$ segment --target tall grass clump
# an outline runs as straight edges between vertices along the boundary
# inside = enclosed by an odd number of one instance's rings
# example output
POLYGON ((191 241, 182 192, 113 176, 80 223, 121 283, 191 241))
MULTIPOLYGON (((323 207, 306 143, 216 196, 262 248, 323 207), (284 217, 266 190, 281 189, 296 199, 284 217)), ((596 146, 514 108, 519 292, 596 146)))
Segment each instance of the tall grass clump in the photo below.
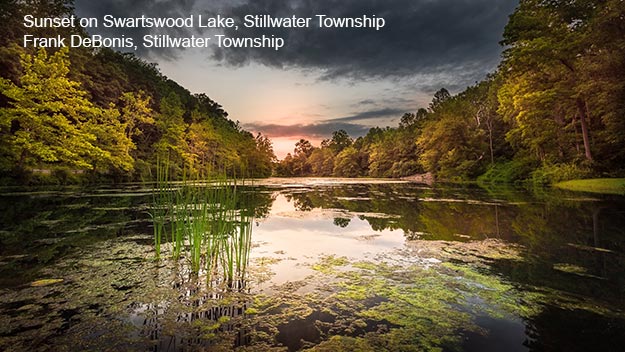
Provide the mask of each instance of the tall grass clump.
POLYGON ((191 270, 195 273, 206 272, 208 282, 221 281, 217 274, 223 275, 223 282, 232 288, 242 282, 249 260, 253 215, 253 211, 246 211, 240 203, 239 180, 224 175, 208 177, 203 179, 190 177, 188 172, 184 171, 182 181, 174 182, 169 179, 167 163, 157 162, 157 178, 154 191, 154 201, 151 214, 153 219, 156 257, 160 257, 162 241, 167 238, 168 231, 171 244, 172 257, 177 260, 183 257, 187 259, 191 270))
POLYGON ((242 280, 249 261, 249 253, 251 246, 251 233, 253 218, 239 203, 240 196, 238 180, 221 177, 214 182, 212 187, 208 189, 209 208, 210 235, 206 237, 205 247, 206 251, 206 267, 209 283, 218 278, 214 277, 221 272, 224 281, 229 287, 233 287, 242 280))
POLYGON ((156 180, 154 184, 154 189, 152 193, 153 198, 153 202, 150 213, 153 223, 154 245, 155 246, 156 258, 160 258, 161 250, 161 244, 165 235, 165 229, 169 204, 171 203, 168 167, 168 163, 160 159, 157 159, 156 176, 156 180))

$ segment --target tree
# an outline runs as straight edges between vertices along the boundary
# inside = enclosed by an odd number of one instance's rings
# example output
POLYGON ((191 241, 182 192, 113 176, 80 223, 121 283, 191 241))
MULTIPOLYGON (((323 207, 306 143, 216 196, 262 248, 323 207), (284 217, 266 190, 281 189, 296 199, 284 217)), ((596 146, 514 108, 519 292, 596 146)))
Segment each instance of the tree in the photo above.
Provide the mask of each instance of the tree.
POLYGON ((315 149, 308 160, 308 161, 311 166, 311 170, 313 175, 318 176, 323 176, 325 177, 333 175, 334 165, 334 158, 335 156, 332 150, 328 147, 316 148, 315 149))
POLYGON ((471 103, 475 98, 471 95, 475 91, 468 90, 459 95, 438 104, 433 116, 424 124, 423 131, 417 140, 417 144, 420 150, 419 160, 424 169, 443 178, 454 179, 472 178, 484 171, 484 159, 488 149, 483 132, 476 123, 475 116, 476 106, 471 103))
POLYGON ((428 114, 428 110, 421 108, 415 113, 405 113, 400 120, 400 125, 399 123, 400 128, 408 128, 415 129, 424 121, 428 114))
POLYGON ((96 137, 96 146, 103 151, 96 153, 91 157, 92 172, 96 173, 100 170, 104 171, 115 172, 119 174, 126 174, 134 169, 134 160, 129 152, 136 147, 129 136, 125 134, 125 125, 120 120, 120 113, 112 104, 109 109, 104 110, 99 114, 95 115, 94 118, 86 122, 84 126, 85 130, 96 137))
POLYGON ((477 127, 483 130, 488 141, 490 165, 494 165, 496 159, 501 157, 505 158, 510 157, 510 147, 505 138, 505 134, 509 129, 509 125, 505 123, 502 117, 497 111, 499 107, 498 93, 501 87, 502 83, 501 75, 495 74, 489 76, 487 79, 474 86, 467 88, 464 94, 471 99, 471 104, 475 109, 475 120, 477 127))
POLYGON ((263 135, 259 132, 255 138, 255 148, 253 152, 251 152, 248 165, 251 176, 260 177, 269 177, 272 173, 272 166, 276 159, 271 141, 268 137, 263 135))
POLYGON ((173 167, 174 175, 179 174, 180 170, 184 169, 185 167, 193 164, 193 158, 189 151, 189 147, 186 140, 186 126, 183 118, 185 111, 181 104, 179 96, 172 91, 169 95, 161 100, 160 109, 160 113, 156 120, 156 125, 160 134, 160 138, 154 147, 158 158, 168 161, 169 165, 173 167))
POLYGON ((204 176, 209 175, 213 168, 216 160, 215 152, 220 149, 220 143, 219 136, 211 122, 201 118, 199 111, 194 111, 192 114, 193 121, 189 127, 186 137, 192 162, 192 169, 200 176, 204 176))
POLYGON ((603 171, 608 171, 612 173, 619 169, 623 170, 625 163, 625 111, 625 40, 625 28, 623 24, 625 16, 625 2, 618 0, 603 1, 602 6, 598 7, 594 15, 588 22, 588 27, 586 35, 587 49, 587 54, 580 58, 581 76, 579 88, 587 100, 590 111, 595 115, 592 128, 596 131, 593 143, 595 154, 602 163, 596 166, 603 171))
POLYGON ((295 145, 294 154, 290 163, 291 168, 293 176, 307 176, 311 174, 311 167, 308 161, 308 159, 314 151, 314 147, 312 145, 309 141, 304 139, 300 139, 295 145))
POLYGON ((42 47, 36 55, 22 54, 21 59, 23 71, 19 84, 15 84, 7 79, 0 79, 0 86, 2 93, 9 101, 9 106, 0 110, 0 141, 3 151, 2 167, 6 170, 14 167, 21 171, 46 164, 93 170, 96 164, 106 164, 126 170, 131 169, 131 162, 124 151, 111 147, 114 143, 126 148, 130 145, 129 141, 116 134, 106 135, 112 130, 103 124, 115 122, 116 116, 114 111, 97 108, 86 97, 86 92, 80 89, 80 84, 67 78, 69 70, 68 49, 63 48, 50 57, 42 47))
POLYGON ((358 177, 361 173, 360 166, 358 162, 358 152, 355 148, 351 147, 347 147, 341 152, 336 156, 334 169, 333 174, 340 177, 358 177))
POLYGON ((310 142, 310 141, 304 139, 300 139, 295 145, 294 154, 295 156, 299 156, 304 155, 302 156, 309 157, 314 149, 314 148, 310 142))
POLYGON ((345 130, 341 129, 332 133, 332 137, 328 144, 328 146, 334 153, 336 155, 338 154, 346 148, 352 145, 353 140, 345 130))
POLYGON ((139 91, 138 93, 128 92, 123 94, 120 98, 121 104, 121 118, 124 124, 124 130, 127 138, 131 139, 131 138, 142 135, 142 125, 155 123, 154 117, 154 113, 150 107, 150 97, 145 95, 144 91, 139 91))
MULTIPOLYGON (((595 81, 596 72, 590 73, 594 68, 602 67, 598 72, 604 72, 603 59, 608 52, 618 53, 614 58, 623 56, 622 51, 607 48, 603 42, 613 43, 622 42, 623 29, 610 33, 599 24, 604 16, 610 17, 611 13, 620 14, 620 23, 624 12, 622 1, 553 1, 523 0, 511 18, 505 30, 503 44, 509 47, 504 54, 503 71, 506 75, 500 96, 501 105, 500 110, 507 119, 514 123, 512 137, 531 150, 544 162, 563 162, 574 161, 579 154, 589 163, 595 159, 592 130, 605 128, 602 107, 607 103, 602 97, 610 96, 617 98, 610 91, 615 85, 586 83, 595 81), (583 148, 578 148, 580 139, 583 148)), ((623 69, 616 71, 623 77, 623 69)))
POLYGON ((443 103, 451 98, 451 95, 447 89, 443 88, 440 89, 440 90, 435 93, 432 101, 429 106, 430 111, 435 112, 443 103))

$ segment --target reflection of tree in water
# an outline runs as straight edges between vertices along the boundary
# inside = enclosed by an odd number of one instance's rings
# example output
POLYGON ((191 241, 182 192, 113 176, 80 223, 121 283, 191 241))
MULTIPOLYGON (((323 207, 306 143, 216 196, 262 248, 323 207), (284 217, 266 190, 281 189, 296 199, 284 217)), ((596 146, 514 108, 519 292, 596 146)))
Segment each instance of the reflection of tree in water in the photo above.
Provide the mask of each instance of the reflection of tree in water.
MULTIPOLYGON (((586 295, 593 295, 590 291, 595 290, 609 300, 614 300, 616 292, 625 292, 624 270, 625 246, 625 219, 623 215, 623 203, 608 201, 596 202, 570 200, 556 192, 545 194, 538 198, 519 190, 510 189, 498 190, 484 190, 461 186, 426 189, 414 185, 363 184, 338 187, 316 188, 306 193, 294 193, 290 195, 295 204, 306 204, 306 208, 337 209, 359 214, 357 218, 367 221, 373 231, 402 230, 407 240, 439 240, 464 242, 493 238, 523 245, 526 258, 524 262, 515 264, 502 262, 498 269, 516 281, 586 295), (577 278, 571 272, 553 272, 561 264, 570 264, 587 271, 577 278), (589 281, 584 285, 578 285, 577 280, 589 281)), ((333 221, 339 227, 346 222, 340 218, 333 221)))
MULTIPOLYGON (((622 341, 623 320, 608 318, 605 310, 593 310, 592 306, 622 309, 625 271, 625 203, 619 198, 598 198, 592 201, 566 198, 557 193, 552 198, 510 193, 481 193, 464 189, 426 189, 405 185, 347 185, 338 187, 314 188, 305 193, 301 189, 280 191, 302 209, 326 209, 337 217, 332 222, 337 226, 345 226, 356 217, 369 223, 373 231, 389 229, 403 230, 408 240, 442 240, 455 242, 427 243, 457 250, 454 255, 465 256, 467 246, 482 243, 475 240, 496 237, 498 244, 518 243, 519 258, 489 256, 482 271, 546 297, 540 304, 545 309, 524 321, 529 333, 537 338, 530 341, 529 349, 558 349, 552 343, 556 341, 571 349, 592 349, 588 343, 597 340, 596 348, 608 349, 622 341), (591 302, 583 308, 561 305, 571 301, 571 297, 591 302), (570 337, 570 331, 586 332, 570 337)), ((57 287, 58 296, 46 325, 54 326, 52 319, 63 318, 79 308, 84 314, 66 318, 68 342, 79 341, 96 351, 101 340, 123 347, 129 330, 141 332, 129 342, 148 350, 230 350, 238 346, 249 346, 272 339, 273 328, 285 329, 284 321, 309 323, 305 318, 291 320, 281 317, 267 323, 269 317, 277 312, 252 297, 246 276, 227 282, 217 270, 206 283, 206 271, 193 275, 186 272, 175 275, 170 266, 143 260, 144 256, 128 249, 148 246, 151 238, 143 236, 113 240, 117 247, 102 242, 102 254, 93 258, 80 258, 82 271, 68 277, 68 285, 78 285, 70 296, 61 296, 62 285, 57 287), (137 329, 116 328, 125 321, 111 317, 128 315, 137 329), (145 275, 147 268, 163 270, 153 283, 145 275), (81 263, 98 258, 93 267, 81 263)), ((8 253, 21 244, 23 251, 32 254, 28 262, 54 263, 68 249, 80 249, 84 242, 95 242, 118 235, 117 226, 124 232, 149 233, 142 211, 147 196, 91 196, 76 193, 71 195, 29 196, 4 196, 0 208, 6 224, 0 238, 0 253, 8 253)), ((241 194, 237 204, 244 213, 261 218, 269 213, 276 188, 251 187, 241 194)), ((24 315, 26 320, 17 327, 26 331, 18 337, 27 341, 30 327, 40 323, 36 315, 24 315)), ((11 264, 0 266, 1 274, 16 272, 11 264)), ((19 271, 27 277, 18 280, 34 280, 31 273, 19 271)), ((50 327, 49 337, 59 333, 50 327)), ((14 280, 8 275, 1 275, 2 280, 14 280)), ((300 310, 292 310, 293 317, 300 310)))
POLYGON ((564 202, 560 199, 546 200, 544 202, 530 203, 518 207, 511 226, 526 249, 525 261, 512 266, 502 266, 497 269, 514 280, 541 287, 548 287, 558 292, 566 292, 581 296, 598 297, 605 301, 622 305, 622 292, 625 292, 625 249, 623 238, 625 238, 625 219, 622 215, 624 205, 610 202, 564 202))
POLYGON ((293 201, 293 205, 296 210, 305 212, 310 211, 315 207, 313 200, 308 197, 308 193, 285 193, 284 195, 288 202, 293 201))
POLYGON ((208 246, 201 254, 198 266, 189 267, 185 260, 179 263, 180 269, 173 285, 174 295, 179 298, 171 302, 135 307, 135 310, 145 317, 141 325, 142 335, 148 337, 154 343, 153 350, 178 350, 188 347, 192 349, 209 349, 227 343, 229 347, 249 344, 249 329, 244 327, 246 311, 249 303, 247 281, 247 271, 251 246, 252 222, 254 216, 267 216, 273 200, 272 194, 261 192, 255 189, 244 188, 243 192, 237 193, 236 202, 224 210, 224 214, 237 214, 233 217, 221 218, 213 224, 228 231, 210 230, 202 241, 202 246, 208 246))
POLYGON ((134 303, 129 306, 136 314, 134 321, 140 329, 140 335, 150 340, 152 345, 151 350, 156 351, 175 351, 188 348, 194 349, 209 349, 216 344, 222 345, 227 341, 227 346, 236 347, 248 345, 251 340, 249 328, 245 326, 246 310, 250 304, 247 277, 235 280, 226 280, 222 277, 214 276, 210 279, 203 275, 192 274, 189 270, 187 274, 179 274, 171 288, 178 294, 176 301, 170 302, 145 304, 134 303))
POLYGON ((343 228, 347 227, 351 221, 351 219, 347 218, 334 218, 333 223, 336 226, 343 228))
POLYGON ((147 231, 148 221, 144 221, 143 206, 147 197, 133 194, 136 189, 104 190, 97 189, 79 192, 70 188, 63 188, 57 191, 46 191, 25 193, 0 196, 0 222, 2 226, 0 233, 0 256, 8 256, 25 253, 32 259, 24 260, 7 265, 0 265, 0 282, 6 283, 10 282, 17 283, 37 277, 40 270, 61 260, 73 251, 113 237, 123 236, 131 233, 147 231), (20 275, 11 274, 15 267, 19 267, 20 275))
POLYGON ((272 205, 276 198, 276 194, 273 192, 265 191, 261 188, 252 186, 243 186, 239 201, 239 207, 253 210, 253 215, 255 219, 263 219, 268 217, 272 205))
MULTIPOLYGON (((445 191, 425 189, 407 184, 359 184, 340 187, 316 188, 306 193, 285 193, 286 198, 292 201, 297 210, 307 211, 314 208, 327 209, 340 209, 359 214, 358 218, 368 222, 373 231, 394 230, 403 230, 407 239, 426 238, 436 240, 467 240, 501 236, 503 228, 504 234, 510 234, 509 227, 506 233, 506 224, 510 224, 510 209, 497 204, 466 201, 461 199, 457 201, 428 201, 436 197, 453 197, 445 191)), ((345 224, 344 220, 335 220, 334 224, 341 227, 345 224)))

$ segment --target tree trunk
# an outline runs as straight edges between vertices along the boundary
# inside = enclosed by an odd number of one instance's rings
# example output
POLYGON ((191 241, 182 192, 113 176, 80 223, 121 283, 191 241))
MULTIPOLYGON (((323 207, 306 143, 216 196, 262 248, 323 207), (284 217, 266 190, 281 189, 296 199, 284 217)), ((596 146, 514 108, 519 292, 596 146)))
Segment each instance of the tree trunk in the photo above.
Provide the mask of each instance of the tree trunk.
POLYGON ((24 165, 28 152, 26 148, 23 148, 20 154, 20 157, 18 161, 18 169, 22 170, 24 169, 24 165))
POLYGON ((580 153, 579 136, 580 135, 579 130, 577 125, 577 121, 576 114, 573 114, 572 120, 572 124, 574 128, 575 138, 575 146, 577 153, 580 153))
POLYGON ((587 120, 587 111, 586 102, 581 98, 577 98, 576 102, 581 124, 582 134, 584 144, 585 156, 587 160, 591 161, 593 160, 592 155, 590 148, 589 132, 587 120))
POLYGON ((494 164, 494 155, 493 136, 493 130, 492 121, 490 117, 489 118, 487 121, 487 124, 489 136, 489 143, 490 157, 491 165, 494 164))

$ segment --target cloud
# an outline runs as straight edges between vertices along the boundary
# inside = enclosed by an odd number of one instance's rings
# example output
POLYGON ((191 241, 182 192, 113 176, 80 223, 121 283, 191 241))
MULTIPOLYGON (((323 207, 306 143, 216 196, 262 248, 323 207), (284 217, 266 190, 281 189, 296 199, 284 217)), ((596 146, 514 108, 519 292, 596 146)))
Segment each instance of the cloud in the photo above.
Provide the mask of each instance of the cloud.
MULTIPOLYGON (((258 64, 281 69, 293 68, 312 73, 326 79, 345 78, 350 80, 405 79, 410 77, 434 75, 440 81, 461 87, 483 78, 485 74, 493 70, 499 61, 501 48, 498 44, 508 16, 518 4, 518 0, 322 0, 250 0, 201 2, 196 0, 139 0, 131 3, 119 0, 76 0, 76 11, 81 16, 101 17, 106 14, 118 16, 188 16, 192 14, 219 15, 235 18, 240 29, 224 29, 223 34, 232 37, 252 37, 276 35, 285 39, 287 45, 278 51, 268 48, 208 48, 205 55, 226 66, 241 66, 249 64, 258 64), (385 18, 386 26, 378 31, 366 28, 342 29, 316 28, 317 14, 339 17, 377 16, 385 18), (265 15, 276 17, 312 17, 311 28, 247 28, 242 25, 244 15, 265 15)), ((198 33, 197 29, 152 30, 148 29, 99 29, 90 30, 95 31, 130 35, 137 40, 150 32, 180 36, 198 33)), ((183 49, 143 49, 138 53, 153 58, 175 59, 183 49)))
POLYGON ((468 83, 481 78, 495 67, 499 61, 501 49, 498 43, 508 16, 519 1, 513 0, 353 0, 331 0, 321 1, 299 0, 249 0, 229 9, 225 15, 240 18, 250 14, 268 14, 275 17, 313 17, 311 24, 316 24, 316 14, 340 17, 378 16, 386 19, 386 26, 378 32, 374 29, 335 29, 317 28, 297 29, 275 28, 267 29, 251 28, 227 29, 224 34, 235 37, 254 37, 262 35, 273 35, 285 38, 286 46, 278 51, 264 48, 232 49, 216 48, 212 58, 225 64, 235 66, 256 63, 277 68, 298 68, 319 70, 324 78, 374 79, 393 77, 398 79, 419 74, 443 74, 455 82, 458 78, 468 83))
POLYGON ((300 137, 318 139, 327 138, 335 131, 342 129, 348 132, 352 137, 364 136, 372 126, 353 122, 355 121, 372 120, 389 122, 402 116, 406 111, 402 109, 392 108, 384 108, 382 109, 370 110, 361 112, 348 116, 329 119, 318 123, 286 125, 276 124, 267 124, 259 122, 249 123, 242 124, 245 129, 260 132, 272 138, 283 137, 300 137))
POLYGON ((360 101, 356 104, 361 105, 374 105, 375 103, 376 102, 372 99, 365 99, 360 101))
POLYGON ((354 115, 326 120, 329 122, 343 122, 364 120, 373 119, 378 119, 386 117, 396 117, 401 115, 407 111, 395 108, 382 108, 384 109, 372 110, 366 111, 354 114, 354 115))
POLYGON ((260 132, 271 138, 288 137, 298 136, 296 137, 319 139, 328 138, 333 132, 342 129, 348 132, 349 136, 356 137, 365 135, 371 127, 363 125, 357 124, 337 122, 321 122, 323 123, 286 125, 255 123, 249 123, 243 124, 243 129, 260 132))

